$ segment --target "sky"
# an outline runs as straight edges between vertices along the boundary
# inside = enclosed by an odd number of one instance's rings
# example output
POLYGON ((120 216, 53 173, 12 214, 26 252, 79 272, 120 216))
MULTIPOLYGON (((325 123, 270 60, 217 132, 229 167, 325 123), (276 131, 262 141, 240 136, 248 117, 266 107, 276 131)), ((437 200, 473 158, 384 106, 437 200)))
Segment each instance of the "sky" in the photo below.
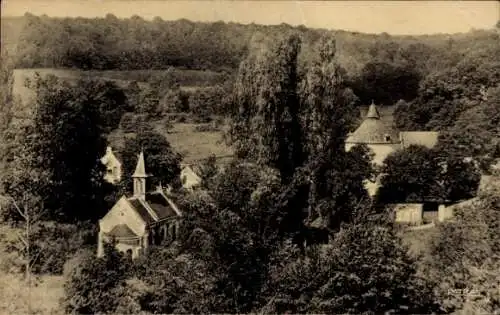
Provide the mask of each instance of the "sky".
POLYGON ((243 0, 221 1, 188 1, 158 0, 154 1, 126 0, 2 0, 2 16, 22 16, 26 11, 35 15, 62 16, 103 17, 109 12, 120 18, 138 15, 146 19, 151 19, 158 16, 165 20, 175 20, 183 18, 195 21, 220 21, 241 23, 272 24, 286 23, 293 25, 302 25, 315 28, 338 29, 368 33, 379 33, 386 32, 393 35, 409 35, 468 32, 471 28, 480 29, 491 29, 500 18, 500 1, 287 1, 249 1, 243 0))

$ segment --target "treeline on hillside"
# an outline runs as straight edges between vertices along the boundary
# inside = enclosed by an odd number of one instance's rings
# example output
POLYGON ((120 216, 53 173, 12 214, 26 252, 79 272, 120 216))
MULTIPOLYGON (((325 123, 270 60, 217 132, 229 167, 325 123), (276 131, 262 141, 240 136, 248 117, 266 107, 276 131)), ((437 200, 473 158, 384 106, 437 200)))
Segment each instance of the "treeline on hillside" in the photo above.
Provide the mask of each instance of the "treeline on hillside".
POLYGON ((16 62, 17 68, 63 67, 100 70, 166 69, 172 66, 184 69, 195 69, 226 70, 234 73, 240 63, 247 54, 250 41, 258 34, 270 36, 293 30, 300 36, 303 44, 299 57, 300 72, 305 70, 315 57, 314 47, 320 37, 325 34, 336 35, 338 50, 337 59, 346 71, 347 79, 362 103, 374 101, 380 104, 392 105, 400 99, 410 101, 419 95, 419 82, 428 76, 454 67, 466 56, 498 42, 498 34, 493 31, 474 31, 466 34, 425 36, 390 36, 386 34, 376 35, 309 29, 303 26, 295 27, 283 24, 277 26, 245 25, 219 22, 213 23, 197 23, 185 20, 163 21, 160 17, 149 22, 137 16, 126 19, 119 19, 110 14, 103 18, 52 18, 27 14, 20 19, 24 26, 19 33, 16 62))

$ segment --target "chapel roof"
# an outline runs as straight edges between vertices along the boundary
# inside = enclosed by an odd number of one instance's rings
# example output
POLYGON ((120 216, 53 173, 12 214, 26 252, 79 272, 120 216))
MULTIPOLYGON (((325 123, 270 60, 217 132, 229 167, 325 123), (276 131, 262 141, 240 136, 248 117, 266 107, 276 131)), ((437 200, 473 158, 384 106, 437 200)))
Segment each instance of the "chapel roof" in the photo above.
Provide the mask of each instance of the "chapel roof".
POLYGON ((158 217, 160 221, 161 220, 171 217, 177 217, 180 213, 177 207, 174 202, 167 197, 161 192, 152 192, 146 194, 145 198, 147 203, 155 213, 158 217))
POLYGON ((381 120, 380 115, 374 103, 372 103, 364 120, 358 128, 354 132, 350 134, 346 140, 346 143, 354 143, 359 144, 363 143, 368 144, 395 144, 400 143, 398 131, 393 128, 392 123, 393 122, 381 120))
POLYGON ((146 193, 144 201, 136 197, 132 197, 127 199, 130 204, 136 211, 139 215, 147 224, 151 224, 157 221, 161 221, 170 218, 176 217, 181 215, 181 214, 174 201, 161 192, 158 191, 146 193))
POLYGON ((150 224, 154 222, 155 222, 155 218, 151 215, 146 207, 147 207, 140 199, 136 198, 129 198, 128 201, 130 204, 136 211, 146 224, 150 224))

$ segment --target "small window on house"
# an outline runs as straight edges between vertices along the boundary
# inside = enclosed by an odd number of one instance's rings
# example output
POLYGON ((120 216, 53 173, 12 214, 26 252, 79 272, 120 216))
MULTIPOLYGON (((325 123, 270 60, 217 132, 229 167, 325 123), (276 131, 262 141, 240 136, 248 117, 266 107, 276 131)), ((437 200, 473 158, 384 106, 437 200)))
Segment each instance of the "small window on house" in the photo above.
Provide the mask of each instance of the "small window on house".
POLYGON ((388 142, 392 139, 391 138, 389 134, 388 136, 386 133, 385 137, 385 141, 388 142))
POLYGON ((182 184, 185 184, 187 180, 187 177, 186 176, 182 176, 181 179, 182 184))

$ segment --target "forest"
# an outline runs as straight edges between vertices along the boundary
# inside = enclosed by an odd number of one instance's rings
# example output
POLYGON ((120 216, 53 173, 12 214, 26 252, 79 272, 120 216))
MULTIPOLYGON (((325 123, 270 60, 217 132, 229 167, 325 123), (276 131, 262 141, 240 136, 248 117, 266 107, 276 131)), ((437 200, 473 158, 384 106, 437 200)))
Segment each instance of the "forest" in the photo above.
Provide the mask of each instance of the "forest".
POLYGON ((452 35, 406 36, 374 35, 311 29, 286 25, 269 26, 160 20, 147 21, 138 16, 121 20, 109 14, 104 19, 55 18, 29 15, 1 22, 14 31, 2 42, 1 103, 1 222, 9 231, 2 244, 1 271, 24 273, 27 286, 47 275, 61 275, 64 283, 59 312, 83 314, 95 313, 146 314, 175 313, 402 313, 499 313, 500 234, 500 200, 496 192, 475 196, 480 174, 491 174, 488 167, 500 154, 500 46, 499 28, 452 35), (96 224, 120 196, 130 190, 130 179, 139 147, 145 150, 151 188, 160 182, 172 185, 184 213, 181 236, 173 242, 158 245, 136 260, 131 260, 108 244, 105 257, 96 258, 96 224), (359 108, 372 101, 384 107, 395 106, 394 124, 401 130, 437 130, 442 134, 436 149, 413 146, 389 156, 381 169, 372 165, 370 148, 360 144, 346 153, 343 141, 359 122, 359 108), (228 127, 218 129, 235 155, 222 171, 209 156, 201 164, 202 189, 194 192, 183 191, 178 182, 182 155, 171 146, 167 131, 183 119, 228 127), (405 229, 392 221, 390 202, 407 202, 431 196, 453 201, 475 197, 473 202, 456 210, 455 220, 437 225, 425 251, 412 254, 404 240, 405 229), (35 75, 27 84, 36 97, 24 105, 11 93, 13 70, 49 67, 96 74, 70 81, 53 75, 35 75), (121 154, 125 180, 115 187, 103 181, 104 169, 99 160, 111 136, 121 135, 123 143, 121 154), (363 180, 384 172, 381 193, 373 200, 368 197, 363 180), (126 85, 98 79, 105 76, 121 79, 132 77, 126 85), (27 117, 18 114, 25 106, 32 109, 27 117))

